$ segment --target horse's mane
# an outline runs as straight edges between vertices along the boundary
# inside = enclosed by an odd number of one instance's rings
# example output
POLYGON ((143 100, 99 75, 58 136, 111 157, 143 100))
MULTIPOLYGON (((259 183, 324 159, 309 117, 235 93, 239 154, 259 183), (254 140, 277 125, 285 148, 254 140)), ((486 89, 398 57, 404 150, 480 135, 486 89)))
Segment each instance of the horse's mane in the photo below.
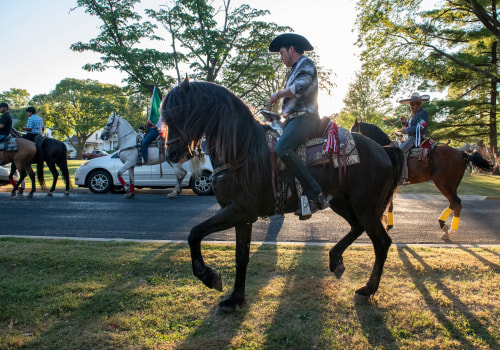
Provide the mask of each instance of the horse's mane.
POLYGON ((252 191, 265 179, 270 179, 270 159, 264 135, 264 131, 259 122, 254 118, 247 105, 226 88, 212 83, 204 82, 193 82, 188 85, 187 89, 181 85, 171 90, 166 96, 161 108, 161 114, 167 124, 175 126, 186 141, 195 143, 205 136, 207 141, 207 151, 210 157, 214 162, 215 167, 228 166, 233 176, 246 191, 252 191))
POLYGON ((359 122, 356 120, 354 124, 351 128, 351 131, 359 133, 370 138, 379 144, 383 146, 390 145, 391 141, 389 137, 386 133, 377 126, 373 124, 363 122, 359 122))

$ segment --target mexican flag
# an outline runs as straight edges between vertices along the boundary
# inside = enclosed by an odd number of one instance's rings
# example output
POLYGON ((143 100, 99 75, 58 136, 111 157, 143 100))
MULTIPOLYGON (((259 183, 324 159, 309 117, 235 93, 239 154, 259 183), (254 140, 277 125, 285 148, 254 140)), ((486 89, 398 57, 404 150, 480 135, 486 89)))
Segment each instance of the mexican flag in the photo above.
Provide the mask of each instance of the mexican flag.
POLYGON ((154 91, 153 92, 151 106, 149 115, 148 120, 152 120, 150 121, 155 125, 157 124, 160 118, 160 114, 159 112, 161 101, 156 87, 154 87, 154 91))

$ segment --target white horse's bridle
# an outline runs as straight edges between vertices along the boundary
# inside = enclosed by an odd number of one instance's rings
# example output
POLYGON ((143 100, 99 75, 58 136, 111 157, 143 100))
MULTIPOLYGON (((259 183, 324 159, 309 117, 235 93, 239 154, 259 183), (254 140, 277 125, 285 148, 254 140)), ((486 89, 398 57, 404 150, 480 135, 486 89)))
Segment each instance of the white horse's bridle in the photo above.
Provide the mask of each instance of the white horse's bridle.
POLYGON ((120 120, 116 115, 117 114, 113 113, 111 121, 108 121, 108 122, 104 128, 103 130, 109 138, 113 135, 117 133, 118 131, 120 120), (113 131, 111 129, 114 124, 116 119, 116 125, 113 131))

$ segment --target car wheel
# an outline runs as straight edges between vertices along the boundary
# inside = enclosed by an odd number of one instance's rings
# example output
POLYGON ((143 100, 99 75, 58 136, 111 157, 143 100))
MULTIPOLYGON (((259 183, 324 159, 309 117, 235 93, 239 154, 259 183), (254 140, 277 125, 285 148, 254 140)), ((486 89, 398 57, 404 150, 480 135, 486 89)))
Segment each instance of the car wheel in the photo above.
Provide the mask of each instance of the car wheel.
POLYGON ((113 180, 111 175, 107 171, 101 170, 96 170, 89 175, 87 179, 87 186, 91 192, 96 193, 105 193, 109 191, 113 185, 113 180))
POLYGON ((192 177, 190 181, 190 186, 194 193, 198 194, 199 195, 211 195, 213 194, 211 174, 210 172, 206 170, 202 172, 200 176, 196 178, 192 177))

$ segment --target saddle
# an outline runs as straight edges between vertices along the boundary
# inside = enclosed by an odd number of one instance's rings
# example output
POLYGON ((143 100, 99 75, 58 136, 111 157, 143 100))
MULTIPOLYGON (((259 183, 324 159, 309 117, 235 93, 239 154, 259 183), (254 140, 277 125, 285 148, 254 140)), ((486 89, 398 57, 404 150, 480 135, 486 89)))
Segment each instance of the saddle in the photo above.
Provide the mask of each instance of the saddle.
MULTIPOLYGON (((148 148, 152 147, 158 149, 160 159, 161 157, 166 158, 166 154, 165 139, 160 135, 154 140, 148 144, 148 148)), ((138 151, 138 160, 137 164, 139 165, 143 164, 143 160, 140 151, 141 143, 142 145, 143 135, 138 134, 136 140, 136 147, 138 151)))
POLYGON ((414 147, 410 149, 408 156, 408 158, 418 158, 419 161, 423 160, 424 161, 428 160, 432 151, 436 146, 437 145, 435 141, 430 138, 424 138, 424 139, 420 144, 418 147, 414 147))
POLYGON ((18 146, 17 139, 13 137, 10 135, 8 135, 6 139, 4 141, 0 142, 0 150, 7 151, 16 151, 18 150, 18 146))

